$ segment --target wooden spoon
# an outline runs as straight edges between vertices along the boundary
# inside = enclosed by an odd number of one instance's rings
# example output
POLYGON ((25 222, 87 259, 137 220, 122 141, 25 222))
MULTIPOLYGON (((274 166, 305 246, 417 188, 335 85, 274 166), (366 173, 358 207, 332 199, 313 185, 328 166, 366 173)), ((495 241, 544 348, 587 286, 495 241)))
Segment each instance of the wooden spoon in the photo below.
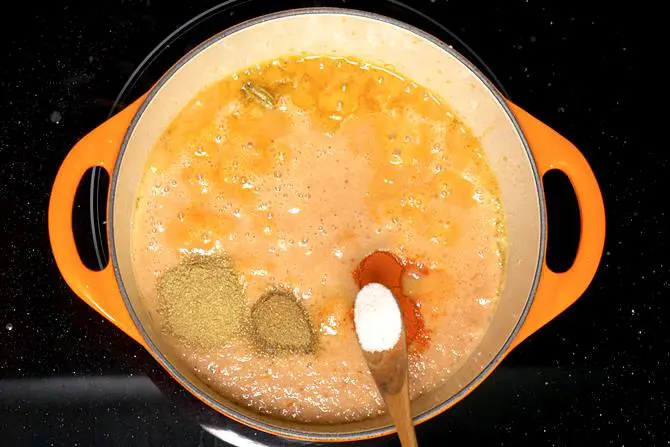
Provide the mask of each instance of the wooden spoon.
POLYGON ((410 409, 410 403, 408 385, 408 362, 404 326, 400 339, 392 349, 378 352, 362 351, 378 389, 386 404, 387 410, 395 424, 402 447, 418 447, 410 409))

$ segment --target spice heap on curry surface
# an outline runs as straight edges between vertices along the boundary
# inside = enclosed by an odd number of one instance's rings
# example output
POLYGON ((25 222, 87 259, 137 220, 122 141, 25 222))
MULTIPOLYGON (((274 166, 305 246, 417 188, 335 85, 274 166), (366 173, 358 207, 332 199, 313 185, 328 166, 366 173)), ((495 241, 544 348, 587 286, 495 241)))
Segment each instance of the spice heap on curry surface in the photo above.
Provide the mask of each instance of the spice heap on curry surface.
POLYGON ((159 303, 158 312, 164 317, 164 327, 167 332, 196 349, 209 349, 219 347, 239 337, 250 337, 258 351, 267 354, 296 353, 312 354, 316 347, 316 335, 309 315, 303 304, 289 291, 276 288, 268 291, 256 301, 249 313, 245 307, 245 299, 242 284, 229 256, 189 256, 158 279, 156 287, 159 303))
POLYGON ((158 281, 156 287, 158 302, 158 311, 163 317, 166 330, 181 340, 195 347, 207 349, 221 345, 240 335, 244 327, 245 313, 242 287, 229 256, 190 256, 174 267, 168 270, 158 281))
POLYGON ((269 353, 287 352, 292 353, 302 353, 306 354, 313 353, 316 347, 316 336, 308 313, 303 304, 296 299, 292 292, 285 290, 270 290, 257 300, 251 311, 251 334, 256 345, 263 351, 269 353))
MULTIPOLYGON (((230 258, 224 255, 207 256, 190 255, 158 279, 156 288, 159 305, 158 310, 163 317, 166 331, 195 348, 212 348, 223 345, 238 337, 248 336, 259 351, 268 354, 292 353, 297 354, 313 354, 317 346, 316 334, 309 314, 303 303, 288 289, 273 287, 256 300, 249 313, 245 307, 246 301, 242 284, 230 258)), ((383 251, 376 251, 362 260, 353 273, 353 278, 360 288, 374 282, 382 284, 391 290, 399 303, 407 333, 408 343, 420 349, 427 345, 429 338, 420 309, 402 290, 402 276, 407 267, 393 254, 383 251)))

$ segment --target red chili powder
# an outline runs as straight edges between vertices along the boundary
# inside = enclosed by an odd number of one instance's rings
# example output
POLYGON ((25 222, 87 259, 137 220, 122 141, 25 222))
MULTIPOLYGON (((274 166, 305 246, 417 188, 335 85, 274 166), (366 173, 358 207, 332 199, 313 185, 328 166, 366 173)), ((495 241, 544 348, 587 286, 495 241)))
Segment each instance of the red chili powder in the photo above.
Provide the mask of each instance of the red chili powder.
POLYGON ((390 252, 382 251, 375 251, 361 261, 353 273, 354 279, 360 288, 370 283, 379 283, 390 289, 398 302, 402 314, 403 322, 405 327, 408 346, 413 345, 415 349, 422 350, 426 348, 430 340, 419 306, 411 299, 403 294, 402 287, 402 276, 407 269, 413 267, 407 263, 400 260, 390 252))

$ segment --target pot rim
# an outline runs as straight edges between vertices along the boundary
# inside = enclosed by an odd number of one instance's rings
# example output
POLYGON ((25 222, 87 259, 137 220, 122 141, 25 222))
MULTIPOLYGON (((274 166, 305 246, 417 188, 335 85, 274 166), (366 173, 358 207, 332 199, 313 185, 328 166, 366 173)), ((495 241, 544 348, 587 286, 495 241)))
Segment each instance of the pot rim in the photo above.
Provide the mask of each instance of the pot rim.
POLYGON ((110 259, 119 289, 131 318, 154 358, 183 386, 202 401, 224 415, 253 428, 275 435, 296 439, 314 441, 350 441, 380 437, 394 432, 393 425, 353 432, 329 433, 296 430, 249 417, 228 406, 213 399, 183 375, 161 352, 145 330, 128 296, 118 264, 114 234, 114 215, 115 195, 120 167, 129 141, 142 114, 167 81, 195 56, 213 44, 243 29, 268 21, 301 15, 330 14, 361 17, 396 26, 434 44, 466 66, 487 88, 507 115, 521 141, 529 161, 537 193, 540 216, 540 230, 539 253, 534 276, 527 299, 514 327, 498 352, 486 366, 466 385, 448 399, 413 418, 414 424, 419 424, 438 415, 459 401, 480 384, 502 361, 523 324, 535 298, 546 251, 546 206, 540 177, 536 162, 524 133, 504 97, 491 81, 472 63, 449 45, 429 33, 399 20, 380 14, 349 8, 325 7, 307 7, 280 11, 253 18, 223 30, 193 48, 174 64, 149 91, 133 118, 124 136, 111 177, 108 204, 108 237, 110 248, 110 259))

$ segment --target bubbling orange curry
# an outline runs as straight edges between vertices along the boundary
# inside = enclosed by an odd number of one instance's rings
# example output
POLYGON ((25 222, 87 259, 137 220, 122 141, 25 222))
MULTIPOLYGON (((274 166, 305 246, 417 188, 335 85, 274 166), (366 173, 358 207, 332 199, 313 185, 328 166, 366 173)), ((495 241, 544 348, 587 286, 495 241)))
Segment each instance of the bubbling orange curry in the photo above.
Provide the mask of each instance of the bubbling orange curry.
MULTIPOLYGON (((248 337, 239 336, 207 350, 164 334, 196 374, 224 397, 265 414, 302 422, 331 423, 359 420, 383 414, 383 405, 358 346, 352 322, 353 301, 359 288, 354 274, 360 262, 375 251, 388 251, 403 262, 399 287, 422 333, 410 342, 410 394, 414 398, 438 387, 473 353, 492 319, 499 298, 505 255, 503 213, 497 185, 477 138, 447 105, 425 88, 389 69, 348 58, 314 56, 280 58, 234 74, 199 92, 175 118, 152 149, 137 194, 132 243, 134 267, 142 298, 149 308, 156 308, 156 282, 165 272, 189 255, 226 255, 232 261, 242 287, 245 307, 250 308, 270 287, 289 289, 306 308, 319 344, 315 351, 274 355, 258 352, 248 337)), ((209 315, 195 315, 193 325, 205 318, 209 315)))

